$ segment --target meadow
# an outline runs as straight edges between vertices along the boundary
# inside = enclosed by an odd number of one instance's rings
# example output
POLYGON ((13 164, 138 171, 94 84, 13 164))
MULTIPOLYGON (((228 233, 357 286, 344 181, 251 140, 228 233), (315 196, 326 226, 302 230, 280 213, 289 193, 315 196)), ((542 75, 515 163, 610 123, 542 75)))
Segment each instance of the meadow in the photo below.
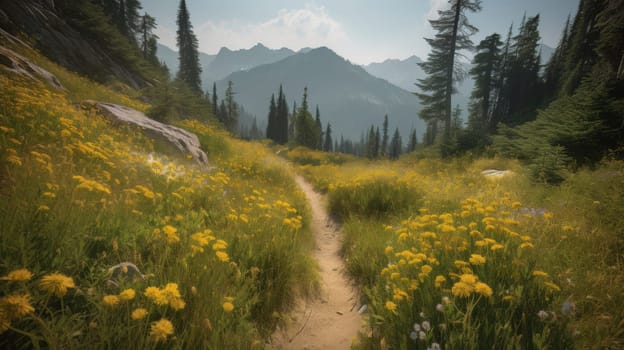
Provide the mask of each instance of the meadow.
MULTIPOLYGON (((366 331, 362 333, 359 348, 366 349, 515 349, 624 348, 624 311, 620 303, 623 297, 623 235, 624 161, 606 160, 594 169, 582 169, 570 175, 560 187, 531 182, 529 173, 520 162, 503 159, 473 159, 467 157, 444 161, 408 154, 397 162, 360 160, 339 164, 327 159, 316 164, 302 163, 299 168, 318 190, 326 193, 328 209, 343 223, 343 254, 350 274, 363 290, 363 301, 369 311, 366 331), (506 169, 512 172, 510 176, 486 179, 480 172, 488 169, 506 169)), ((291 159, 315 157, 297 155, 291 159)))
POLYGON ((214 122, 186 120, 176 124, 197 134, 211 164, 205 169, 163 142, 150 139, 133 127, 113 126, 81 101, 89 99, 119 103, 146 111, 150 106, 135 99, 137 93, 120 93, 66 71, 34 53, 24 53, 58 76, 67 92, 6 72, 0 74, 0 257, 0 348, 194 348, 239 349, 265 348, 272 333, 284 320, 295 300, 318 292, 318 272, 311 255, 313 240, 309 227, 310 213, 304 196, 292 179, 295 171, 304 175, 326 197, 328 210, 342 224, 344 257, 349 274, 362 290, 362 304, 366 306, 366 324, 355 346, 362 349, 507 349, 624 348, 623 270, 624 228, 624 161, 606 158, 597 167, 568 173, 563 184, 556 186, 532 182, 530 172, 519 161, 497 158, 482 159, 466 156, 444 161, 413 152, 396 161, 366 161, 349 156, 271 146, 264 143, 236 140, 214 122), (487 179, 480 173, 487 169, 510 169, 511 176, 487 179), (298 165, 291 168, 283 158, 298 165))
POLYGON ((112 101, 145 110, 145 104, 68 72, 38 56, 32 57, 55 74, 69 91, 59 91, 35 81, 7 73, 0 75, 0 224, 0 348, 36 348, 67 349, 90 348, 219 348, 240 349, 263 348, 267 339, 297 296, 313 293, 317 288, 315 264, 309 256, 312 242, 308 226, 309 212, 303 195, 298 189, 288 168, 267 148, 233 139, 218 126, 187 120, 179 124, 198 135, 209 158, 210 168, 202 168, 166 144, 145 137, 135 127, 114 127, 81 101, 85 99, 112 101))

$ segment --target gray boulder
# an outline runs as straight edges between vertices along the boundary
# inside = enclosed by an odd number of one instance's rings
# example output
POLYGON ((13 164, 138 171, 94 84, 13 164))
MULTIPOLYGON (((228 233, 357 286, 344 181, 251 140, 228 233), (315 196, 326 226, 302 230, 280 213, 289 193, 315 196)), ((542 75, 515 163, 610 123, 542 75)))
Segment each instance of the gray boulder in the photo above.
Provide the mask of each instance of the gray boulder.
POLYGON ((207 156, 201 147, 198 137, 194 134, 186 130, 170 125, 159 122, 148 117, 144 113, 128 107, 110 103, 94 101, 85 101, 84 104, 94 106, 106 117, 114 123, 122 123, 134 125, 139 127, 149 136, 165 140, 175 146, 175 148, 184 154, 190 154, 199 165, 207 167, 209 164, 207 156))

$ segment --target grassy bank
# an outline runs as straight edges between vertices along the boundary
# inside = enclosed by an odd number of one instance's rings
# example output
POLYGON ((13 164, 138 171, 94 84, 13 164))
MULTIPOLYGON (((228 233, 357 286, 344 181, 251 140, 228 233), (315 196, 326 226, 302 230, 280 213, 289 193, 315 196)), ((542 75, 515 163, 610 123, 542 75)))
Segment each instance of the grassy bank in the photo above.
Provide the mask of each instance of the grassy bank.
POLYGON ((623 232, 624 162, 606 160, 596 169, 578 171, 557 187, 530 182, 527 172, 519 163, 503 159, 457 159, 445 162, 431 159, 417 159, 408 155, 398 162, 376 162, 354 161, 339 165, 321 161, 318 166, 305 165, 300 168, 318 189, 327 193, 330 210, 344 221, 344 255, 350 274, 362 285, 369 312, 369 331, 362 338, 362 348, 424 349, 437 347, 453 349, 506 348, 619 348, 623 346, 624 308, 618 305, 624 294, 621 287, 624 278, 623 251, 623 232), (480 174, 485 169, 510 169, 514 174, 505 178, 489 179, 480 174))
MULTIPOLYGON (((3 72, 0 79, 0 223, 0 348, 40 347, 61 348, 130 348, 263 348, 265 340, 297 294, 312 292, 317 287, 314 266, 308 255, 312 242, 308 226, 309 215, 304 197, 281 162, 260 145, 233 140, 217 127, 193 121, 180 122, 182 126, 198 134, 211 162, 211 169, 202 169, 184 157, 154 152, 161 147, 133 128, 114 128, 93 111, 76 106, 77 99, 92 99, 122 103, 131 99, 45 62, 45 66, 60 77, 65 86, 81 92, 58 92, 44 85, 3 72), (131 261, 141 272, 126 264, 111 272, 112 266, 131 261)), ((144 110, 143 102, 125 103, 144 110)))

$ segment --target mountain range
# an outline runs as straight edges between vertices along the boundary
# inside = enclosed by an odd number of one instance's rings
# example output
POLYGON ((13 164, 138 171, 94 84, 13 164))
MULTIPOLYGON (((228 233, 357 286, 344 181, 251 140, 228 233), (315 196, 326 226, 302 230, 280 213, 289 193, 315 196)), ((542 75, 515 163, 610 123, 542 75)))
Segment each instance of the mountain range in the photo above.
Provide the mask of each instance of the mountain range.
MULTIPOLYGON (((312 110, 316 104, 320 106, 322 123, 331 122, 335 136, 342 135, 355 141, 370 124, 380 125, 384 115, 389 114, 391 128, 398 127, 405 139, 412 127, 421 135, 425 129, 424 122, 416 116, 420 107, 418 98, 411 93, 418 89, 415 83, 425 75, 418 63, 423 62, 418 56, 412 56, 402 60, 391 59, 358 67, 324 47, 315 49, 307 48, 296 51, 287 48, 271 49, 259 43, 249 49, 231 50, 224 47, 214 56, 200 52, 200 63, 202 67, 202 84, 205 90, 212 93, 212 83, 217 82, 218 96, 222 99, 228 80, 233 82, 237 100, 249 114, 256 116, 259 125, 266 125, 270 95, 277 92, 282 83, 291 109, 294 101, 300 105, 304 87, 308 86, 309 102, 312 110)), ((470 93, 474 84, 469 78, 457 85, 457 91, 453 98, 453 105, 459 105, 462 110, 462 118, 466 120, 470 93)), ((166 63, 173 76, 178 70, 178 53, 165 45, 158 44, 158 55, 160 60, 166 63)), ((555 49, 542 44, 540 48, 542 64, 547 63, 555 49)))
POLYGON ((352 140, 358 140, 361 134, 372 124, 381 125, 385 114, 389 116, 390 128, 398 127, 405 138, 412 127, 423 133, 425 124, 416 116, 420 106, 416 96, 382 79, 372 76, 361 67, 350 63, 325 46, 297 53, 277 62, 258 66, 249 70, 234 72, 216 83, 218 91, 224 91, 229 81, 233 83, 237 101, 244 106, 246 111, 257 116, 259 121, 264 121, 267 117, 271 94, 278 92, 281 83, 291 110, 294 101, 300 106, 304 89, 308 87, 308 102, 312 115, 317 104, 319 106, 321 118, 324 125, 329 121, 332 126, 334 137, 341 135, 352 140))

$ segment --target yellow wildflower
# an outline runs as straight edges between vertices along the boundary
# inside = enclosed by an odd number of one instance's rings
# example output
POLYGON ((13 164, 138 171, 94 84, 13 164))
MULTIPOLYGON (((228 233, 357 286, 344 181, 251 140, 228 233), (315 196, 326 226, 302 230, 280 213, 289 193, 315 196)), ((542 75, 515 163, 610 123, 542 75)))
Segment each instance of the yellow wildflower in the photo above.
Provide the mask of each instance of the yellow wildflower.
POLYGON ((477 278, 475 275, 471 274, 465 274, 467 273, 460 275, 460 281, 467 284, 473 285, 477 282, 477 278))
POLYGON ((129 288, 122 291, 119 295, 119 299, 122 301, 126 301, 134 299, 135 295, 136 294, 134 289, 129 288))
POLYGON ((54 273, 43 276, 40 281, 39 286, 42 290, 50 294, 53 294, 57 297, 62 297, 66 295, 69 288, 75 288, 74 282, 72 278, 58 273, 54 273))
POLYGON ((31 279, 32 278, 32 274, 28 269, 22 268, 24 269, 20 269, 14 270, 10 272, 5 276, 1 278, 0 279, 0 280, 15 281, 27 281, 31 279))
POLYGON ((156 287, 150 286, 151 287, 147 287, 144 293, 145 296, 156 304, 159 305, 166 305, 168 302, 168 300, 160 289, 156 287))
POLYGON ((432 271, 432 267, 429 265, 423 265, 421 268, 422 273, 427 274, 428 274, 432 271))
POLYGON ((486 284, 481 282, 477 282, 474 287, 475 292, 484 296, 489 297, 493 294, 492 289, 486 284))
POLYGON ((397 306, 394 302, 390 301, 386 301, 385 306, 386 309, 392 312, 396 313, 397 307, 397 306))
POLYGON ((446 280, 445 276, 439 275, 435 277, 435 287, 439 289, 446 280))
POLYGON ((177 283, 167 283, 163 289, 162 288, 161 292, 163 295, 169 302, 175 299, 180 298, 181 298, 181 295, 179 291, 177 283))
POLYGON ((146 315, 147 317, 148 311, 144 308, 138 308, 134 310, 133 311, 131 314, 131 318, 134 320, 138 320, 144 318, 146 315))
POLYGON ((479 254, 471 254, 469 261, 471 264, 476 265, 481 265, 485 263, 486 261, 485 257, 479 254))
POLYGON ((505 247, 502 244, 498 243, 494 244, 489 248, 493 251, 500 250, 498 249, 502 249, 505 247))
POLYGON ((544 286, 545 286, 549 289, 553 291, 560 292, 561 290, 559 286, 551 282, 544 282, 544 286))
POLYGON ((229 261, 229 257, 227 253, 222 251, 216 251, 215 254, 219 260, 223 262, 227 262, 229 261))
POLYGON ((223 240, 218 240, 213 244, 212 248, 214 251, 223 250, 227 248, 228 244, 223 240))
POLYGON ((172 308, 177 311, 178 310, 184 309, 185 305, 185 302, 180 298, 171 299, 169 303, 171 307, 172 308))
POLYGON ((119 304, 120 300, 119 296, 115 295, 106 295, 103 297, 103 301, 106 305, 110 306, 114 306, 118 304, 119 304))
POLYGON ((0 307, 6 315, 7 320, 19 318, 24 316, 35 311, 34 307, 30 303, 30 297, 28 294, 20 295, 14 294, 16 295, 8 295, 0 298, 0 307))
POLYGON ((151 326, 150 335, 153 340, 157 342, 162 341, 166 341, 168 337, 174 334, 174 328, 172 324, 169 320, 163 318, 158 321, 152 322, 151 326))
POLYGON ((534 270, 536 271, 533 271, 532 275, 536 277, 542 277, 546 278, 549 277, 548 273, 538 270, 534 270))
POLYGON ((228 301, 225 301, 222 306, 224 311, 228 313, 232 312, 234 310, 234 306, 232 302, 228 301))
POLYGON ((464 282, 460 281, 454 284, 452 288, 452 294, 458 297, 469 297, 473 290, 473 286, 464 282))
POLYGON ((170 225, 165 225, 163 228, 163 232, 166 234, 167 242, 171 244, 174 243, 179 242, 180 240, 179 236, 177 234, 177 229, 174 227, 170 225))

